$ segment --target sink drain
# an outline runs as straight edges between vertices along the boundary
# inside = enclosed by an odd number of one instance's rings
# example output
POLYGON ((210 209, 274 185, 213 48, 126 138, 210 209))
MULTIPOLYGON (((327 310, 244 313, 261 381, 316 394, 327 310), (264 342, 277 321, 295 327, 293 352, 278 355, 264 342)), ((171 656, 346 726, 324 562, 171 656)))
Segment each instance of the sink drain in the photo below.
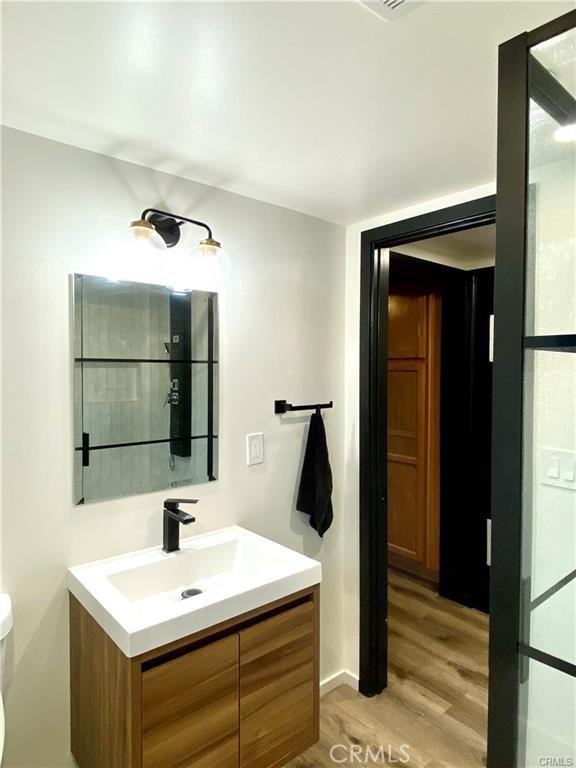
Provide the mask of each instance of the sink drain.
POLYGON ((202 590, 195 588, 190 588, 183 591, 182 591, 181 595, 181 599, 185 599, 198 595, 202 593, 202 590))

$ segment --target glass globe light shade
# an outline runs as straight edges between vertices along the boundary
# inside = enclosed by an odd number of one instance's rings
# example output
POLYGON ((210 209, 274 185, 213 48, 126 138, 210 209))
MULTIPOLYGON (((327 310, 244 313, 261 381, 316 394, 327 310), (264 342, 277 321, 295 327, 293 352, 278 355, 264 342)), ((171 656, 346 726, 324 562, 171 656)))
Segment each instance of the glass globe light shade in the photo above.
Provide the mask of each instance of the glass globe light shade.
POLYGON ((152 224, 145 220, 141 219, 130 222, 129 236, 136 244, 145 248, 152 248, 159 251, 165 251, 167 248, 165 241, 152 224))
POLYGON ((165 252, 167 248, 166 244, 161 236, 150 223, 143 220, 132 221, 129 228, 112 242, 106 256, 102 261, 102 275, 113 281, 119 281, 123 280, 159 284, 164 284, 166 279, 166 272, 169 267, 165 252))
POLYGON ((189 257, 190 273, 190 287, 203 290, 216 291, 229 279, 231 271, 230 259, 219 242, 210 237, 201 241, 192 252, 189 257))

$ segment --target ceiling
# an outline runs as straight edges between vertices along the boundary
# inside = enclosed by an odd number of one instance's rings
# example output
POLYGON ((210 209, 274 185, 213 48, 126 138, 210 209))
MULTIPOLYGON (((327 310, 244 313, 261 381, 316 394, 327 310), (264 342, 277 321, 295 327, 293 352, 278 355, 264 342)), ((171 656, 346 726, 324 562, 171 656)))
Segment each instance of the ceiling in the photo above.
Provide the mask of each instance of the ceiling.
POLYGON ((385 23, 356 2, 238 2, 190 3, 156 2, 3 3, 3 121, 9 126, 298 210, 339 223, 352 223, 389 210, 494 180, 495 170, 497 44, 569 10, 573 3, 535 2, 428 2, 394 22, 385 23))
POLYGON ((415 242, 394 248, 394 251, 420 258, 427 259, 463 269, 472 269, 494 265, 496 249, 496 226, 492 224, 453 233, 415 242))

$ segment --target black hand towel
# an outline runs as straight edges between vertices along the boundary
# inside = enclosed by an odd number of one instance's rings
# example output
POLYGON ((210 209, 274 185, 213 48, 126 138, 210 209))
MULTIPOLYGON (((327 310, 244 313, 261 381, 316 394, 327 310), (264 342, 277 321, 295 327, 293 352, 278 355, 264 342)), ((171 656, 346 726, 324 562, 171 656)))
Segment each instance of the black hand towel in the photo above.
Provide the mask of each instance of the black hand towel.
POLYGON ((321 414, 317 411, 311 418, 300 483, 296 509, 310 516, 310 524, 318 533, 322 537, 333 521, 333 510, 331 497, 333 484, 327 445, 325 428, 321 414))

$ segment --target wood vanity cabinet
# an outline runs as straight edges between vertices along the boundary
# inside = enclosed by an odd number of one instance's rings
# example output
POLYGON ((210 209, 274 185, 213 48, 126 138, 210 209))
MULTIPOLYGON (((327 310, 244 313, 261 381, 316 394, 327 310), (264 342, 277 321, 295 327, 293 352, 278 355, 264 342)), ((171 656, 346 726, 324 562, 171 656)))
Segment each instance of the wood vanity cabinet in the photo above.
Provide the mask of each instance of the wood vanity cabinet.
POLYGON ((164 661, 142 672, 142 761, 144 768, 165 768, 185 764, 186 759, 193 758, 189 764, 204 768, 219 766, 223 768, 238 768, 238 689, 239 649, 238 636, 234 634, 188 652, 174 659, 164 661))
POLYGON ((240 668, 239 682, 240 722, 240 766, 247 768, 266 768, 284 765, 286 755, 297 754, 303 750, 295 750, 295 745, 309 745, 317 741, 318 715, 318 682, 315 667, 315 626, 313 601, 307 601, 239 632, 240 668))
POLYGON ((319 736, 319 590, 316 586, 136 657, 128 659, 72 594, 70 597, 70 635, 72 752, 80 768, 279 768, 316 742, 319 736))

